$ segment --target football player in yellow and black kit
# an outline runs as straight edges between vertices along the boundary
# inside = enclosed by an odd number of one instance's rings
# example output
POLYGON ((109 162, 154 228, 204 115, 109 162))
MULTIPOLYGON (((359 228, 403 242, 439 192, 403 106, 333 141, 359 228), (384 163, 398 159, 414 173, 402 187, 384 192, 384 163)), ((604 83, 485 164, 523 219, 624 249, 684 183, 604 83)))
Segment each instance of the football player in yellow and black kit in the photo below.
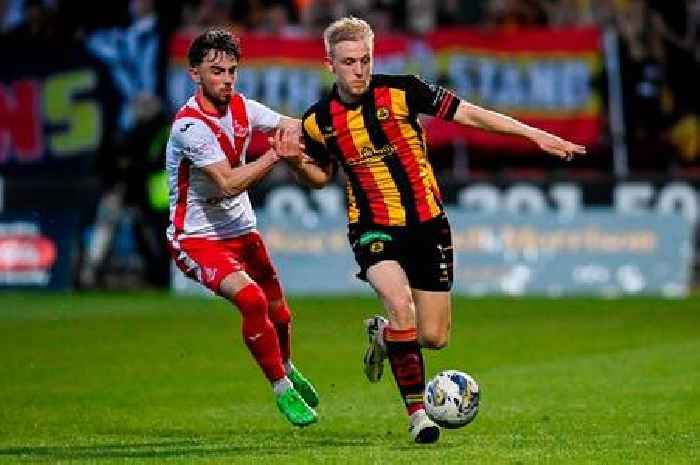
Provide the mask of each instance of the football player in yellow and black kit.
POLYGON ((314 104, 304 115, 302 126, 306 154, 300 152, 285 156, 287 162, 303 181, 315 188, 321 188, 331 180, 340 163, 347 177, 349 240, 360 268, 358 277, 369 282, 382 302, 388 314, 388 320, 378 315, 366 321, 369 343, 365 358, 365 372, 370 382, 377 382, 382 374, 384 358, 388 358, 400 392, 410 418, 410 438, 417 443, 436 442, 440 429, 425 414, 422 398, 425 381, 421 347, 440 349, 447 344, 451 320, 450 293, 453 277, 453 255, 450 228, 443 206, 438 186, 427 156, 425 138, 417 115, 425 114, 492 131, 526 137, 550 154, 566 159, 585 152, 585 148, 538 129, 523 124, 507 116, 470 104, 443 87, 428 83, 415 76, 372 75, 373 32, 364 20, 344 17, 330 25, 324 32, 327 66, 336 79, 331 93, 314 104))

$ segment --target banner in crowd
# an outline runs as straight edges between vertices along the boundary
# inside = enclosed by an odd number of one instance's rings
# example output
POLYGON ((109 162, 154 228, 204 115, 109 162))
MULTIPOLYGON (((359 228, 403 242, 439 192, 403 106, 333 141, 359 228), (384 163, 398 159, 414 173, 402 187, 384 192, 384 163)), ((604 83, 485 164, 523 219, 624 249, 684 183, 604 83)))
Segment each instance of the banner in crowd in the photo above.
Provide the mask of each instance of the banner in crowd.
MULTIPOLYGON (((561 29, 545 30, 531 29, 515 30, 469 30, 461 29, 439 30, 428 37, 429 49, 434 51, 438 76, 459 95, 471 102, 511 115, 528 123, 584 145, 593 146, 599 143, 602 109, 601 94, 594 84, 601 72, 602 62, 601 38, 598 29, 561 29)), ((500 149, 528 148, 528 142, 449 124, 433 118, 428 123, 430 141, 435 144, 448 143, 456 137, 463 137, 471 144, 500 149)))
POLYGON ((99 65, 81 47, 53 50, 50 45, 3 44, 0 48, 4 61, 12 65, 0 67, 0 172, 7 173, 32 174, 60 167, 65 172, 76 174, 86 171, 88 162, 96 152, 110 123, 109 102, 114 94, 99 65), (41 57, 41 60, 27 60, 32 56, 41 57))
MULTIPOLYGON (((497 30, 488 31, 461 28, 439 30, 418 40, 404 35, 375 37, 375 73, 401 74, 419 74, 456 91, 458 95, 472 102, 506 113, 580 143, 590 146, 598 143, 601 123, 601 93, 595 84, 602 67, 600 32, 595 29, 537 29, 522 31, 497 30)), ((242 56, 237 85, 239 92, 285 114, 298 117, 330 88, 333 78, 324 66, 324 50, 321 38, 303 39, 244 35, 241 39, 242 56)), ((527 142, 509 137, 483 134, 432 118, 427 118, 428 142, 435 147, 463 140, 483 148, 513 150, 532 150, 527 142)), ((187 71, 186 54, 192 35, 176 34, 171 41, 168 80, 170 105, 173 112, 183 104, 194 89, 187 71)))

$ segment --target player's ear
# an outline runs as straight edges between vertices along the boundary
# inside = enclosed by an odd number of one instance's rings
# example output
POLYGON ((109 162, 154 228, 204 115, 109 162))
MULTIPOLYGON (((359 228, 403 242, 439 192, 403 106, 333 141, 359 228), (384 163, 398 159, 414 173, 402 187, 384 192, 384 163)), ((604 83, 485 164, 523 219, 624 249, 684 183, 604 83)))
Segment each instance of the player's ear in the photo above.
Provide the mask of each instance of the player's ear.
POLYGON ((332 58, 330 56, 326 56, 324 59, 324 63, 329 72, 334 73, 334 67, 332 62, 332 58))
POLYGON ((199 71, 197 67, 190 67, 189 69, 189 73, 192 79, 197 85, 201 84, 201 77, 199 73, 199 71))

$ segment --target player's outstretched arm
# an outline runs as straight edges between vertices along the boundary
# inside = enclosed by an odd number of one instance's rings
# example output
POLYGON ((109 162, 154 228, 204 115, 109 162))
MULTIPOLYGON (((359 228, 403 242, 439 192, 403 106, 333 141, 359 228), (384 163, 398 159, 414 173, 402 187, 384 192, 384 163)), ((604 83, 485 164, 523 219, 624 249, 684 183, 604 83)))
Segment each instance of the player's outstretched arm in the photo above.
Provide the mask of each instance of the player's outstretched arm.
POLYGON ((234 196, 243 192, 266 175, 280 158, 274 149, 270 149, 252 163, 236 167, 231 167, 228 160, 218 162, 202 167, 202 171, 208 175, 221 191, 224 196, 234 196))
POLYGON ((467 126, 472 126, 494 132, 516 135, 529 139, 539 146, 544 151, 568 161, 577 155, 582 155, 586 153, 585 147, 566 140, 540 129, 529 126, 511 117, 462 101, 456 111, 454 117, 454 121, 467 126))

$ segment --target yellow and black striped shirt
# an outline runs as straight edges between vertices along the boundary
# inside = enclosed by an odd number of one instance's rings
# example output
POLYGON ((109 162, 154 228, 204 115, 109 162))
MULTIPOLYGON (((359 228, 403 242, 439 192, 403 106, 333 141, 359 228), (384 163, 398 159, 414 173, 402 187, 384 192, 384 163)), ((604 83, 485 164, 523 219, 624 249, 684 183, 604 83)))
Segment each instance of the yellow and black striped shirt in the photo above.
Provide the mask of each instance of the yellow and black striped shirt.
POLYGON ((427 83, 416 76, 373 75, 368 91, 360 100, 350 105, 342 102, 335 86, 332 92, 312 106, 303 117, 303 130, 307 153, 322 166, 339 162, 347 175, 348 219, 350 223, 390 226, 403 226, 425 222, 441 214, 443 210, 439 189, 427 156, 425 137, 417 115, 425 114, 452 120, 460 100, 450 91, 440 86, 427 83))

